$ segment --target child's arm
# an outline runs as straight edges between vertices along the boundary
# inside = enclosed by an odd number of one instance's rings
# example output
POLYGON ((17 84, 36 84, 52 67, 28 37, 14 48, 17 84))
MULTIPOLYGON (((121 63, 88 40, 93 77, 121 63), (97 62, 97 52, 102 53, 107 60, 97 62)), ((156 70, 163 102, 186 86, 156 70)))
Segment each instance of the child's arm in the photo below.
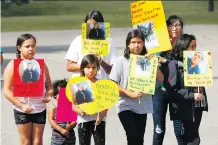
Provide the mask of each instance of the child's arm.
POLYGON ((53 103, 49 108, 48 116, 48 120, 51 126, 62 134, 65 135, 69 134, 68 133, 68 131, 57 124, 55 120, 54 121, 55 110, 54 112, 55 107, 53 103))
POLYGON ((107 114, 108 109, 107 109, 105 110, 104 110, 98 113, 96 120, 96 125, 99 125, 104 118, 107 114))
POLYGON ((17 98, 13 96, 12 87, 13 78, 14 72, 13 74, 14 70, 14 65, 13 61, 14 60, 10 61, 8 65, 6 67, 4 71, 4 86, 3 91, 4 89, 4 95, 12 104, 16 105, 21 108, 24 112, 24 113, 28 113, 32 111, 32 107, 28 105, 23 103, 17 98))
POLYGON ((53 96, 53 90, 50 76, 48 68, 46 64, 45 65, 45 76, 46 80, 45 84, 46 90, 45 98, 43 100, 44 103, 48 103, 51 99, 51 96, 53 96))
POLYGON ((77 113, 77 114, 82 116, 82 117, 86 115, 87 114, 83 111, 76 105, 72 103, 72 110, 77 113))
POLYGON ((145 92, 137 91, 132 91, 122 88, 119 86, 119 91, 120 95, 122 95, 132 98, 136 98, 137 99, 143 96, 143 95, 147 95, 146 94, 145 92))
POLYGON ((68 72, 76 72, 80 71, 80 65, 78 64, 76 64, 78 63, 70 60, 67 60, 67 67, 66 67, 68 72))
POLYGON ((74 120, 73 122, 72 122, 68 124, 67 124, 66 128, 68 131, 74 128, 77 124, 74 120))
POLYGON ((105 71, 107 74, 110 74, 112 67, 115 62, 117 58, 117 51, 115 46, 112 40, 111 39, 110 44, 109 48, 110 46, 110 51, 108 52, 110 52, 108 56, 107 55, 108 59, 108 60, 112 60, 108 63, 106 63, 102 58, 101 56, 101 58, 97 57, 100 59, 99 62, 101 66, 105 71))
POLYGON ((102 117, 105 117, 107 115, 108 109, 101 111, 100 113, 102 117))
POLYGON ((99 63, 102 68, 104 69, 107 74, 111 74, 110 73, 112 66, 113 65, 110 65, 103 60, 101 56, 98 56, 99 63))

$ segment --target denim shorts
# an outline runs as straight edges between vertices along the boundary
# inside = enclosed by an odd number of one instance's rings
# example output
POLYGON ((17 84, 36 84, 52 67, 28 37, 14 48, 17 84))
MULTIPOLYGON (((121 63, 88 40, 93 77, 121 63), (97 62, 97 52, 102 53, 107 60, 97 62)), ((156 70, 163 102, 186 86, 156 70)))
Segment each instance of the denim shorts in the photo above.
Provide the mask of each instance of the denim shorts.
POLYGON ((30 122, 38 124, 45 124, 46 122, 46 110, 42 111, 43 112, 33 114, 29 114, 18 111, 14 109, 14 113, 15 123, 18 124, 25 124, 30 122))

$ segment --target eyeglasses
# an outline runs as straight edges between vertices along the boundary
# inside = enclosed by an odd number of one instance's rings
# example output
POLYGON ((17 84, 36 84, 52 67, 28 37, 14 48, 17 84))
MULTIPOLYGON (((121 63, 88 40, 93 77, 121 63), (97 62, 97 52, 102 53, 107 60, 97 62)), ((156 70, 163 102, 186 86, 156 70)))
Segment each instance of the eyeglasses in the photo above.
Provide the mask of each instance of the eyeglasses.
POLYGON ((174 27, 178 29, 181 28, 181 24, 178 24, 174 25, 169 25, 168 28, 173 29, 171 28, 175 28, 174 27))

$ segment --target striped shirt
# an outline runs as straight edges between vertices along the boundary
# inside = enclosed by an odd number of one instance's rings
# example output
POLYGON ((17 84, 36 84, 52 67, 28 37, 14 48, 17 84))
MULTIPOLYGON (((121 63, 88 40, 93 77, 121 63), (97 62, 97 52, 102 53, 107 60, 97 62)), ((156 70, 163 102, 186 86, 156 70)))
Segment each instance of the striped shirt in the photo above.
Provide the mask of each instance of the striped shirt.
MULTIPOLYGON (((117 102, 116 107, 117 113, 119 113, 123 111, 129 110, 135 113, 140 114, 153 113, 153 107, 152 96, 150 95, 142 96, 140 99, 140 105, 138 99, 127 97, 129 96, 120 95, 119 101, 117 102)), ((109 76, 110 79, 117 82, 120 86, 122 88, 127 89, 128 84, 129 68, 129 59, 127 59, 123 56, 120 56, 117 61, 113 66, 111 72, 109 76)))
MULTIPOLYGON (((60 132, 53 128, 52 133, 51 140, 51 144, 54 145, 59 144, 57 145, 61 144, 59 145, 66 144, 75 145, 76 139, 74 129, 72 129, 70 130, 68 135, 66 136, 62 135, 60 132)), ((65 128, 66 128, 67 122, 59 122, 57 123, 60 127, 65 128)), ((54 109, 54 118, 56 121, 56 112, 57 108, 56 110, 57 106, 54 104, 53 104, 55 108, 54 109)))

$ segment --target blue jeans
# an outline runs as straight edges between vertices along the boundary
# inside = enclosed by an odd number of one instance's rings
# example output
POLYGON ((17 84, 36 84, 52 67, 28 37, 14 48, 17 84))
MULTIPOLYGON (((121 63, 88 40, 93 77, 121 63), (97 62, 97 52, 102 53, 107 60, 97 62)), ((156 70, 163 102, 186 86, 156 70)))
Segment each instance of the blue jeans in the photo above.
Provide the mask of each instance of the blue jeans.
MULTIPOLYGON (((153 119, 154 126, 153 133, 154 131, 153 138, 153 145, 162 145, 165 133, 166 127, 165 129, 166 116, 168 105, 168 101, 167 92, 163 89, 165 88, 158 87, 160 88, 156 88, 156 90, 155 94, 152 99, 153 99, 153 110, 154 108, 153 119)), ((174 131, 178 144, 179 145, 186 145, 184 137, 184 131, 182 123, 183 122, 179 120, 175 120, 173 121, 174 127, 174 131)))

